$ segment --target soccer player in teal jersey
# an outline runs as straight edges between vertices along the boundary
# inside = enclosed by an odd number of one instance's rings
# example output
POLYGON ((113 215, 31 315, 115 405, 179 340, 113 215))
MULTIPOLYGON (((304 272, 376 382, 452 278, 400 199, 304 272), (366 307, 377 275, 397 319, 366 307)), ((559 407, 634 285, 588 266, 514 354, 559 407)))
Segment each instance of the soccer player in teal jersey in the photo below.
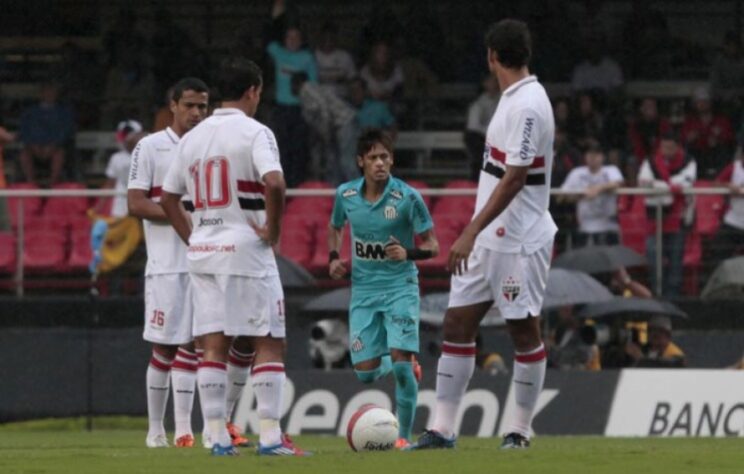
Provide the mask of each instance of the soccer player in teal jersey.
POLYGON ((419 292, 417 270, 413 260, 432 258, 437 255, 439 248, 434 234, 432 219, 420 194, 402 181, 393 177, 390 172, 393 162, 392 139, 380 129, 372 129, 363 133, 358 142, 357 163, 364 176, 343 184, 337 189, 329 233, 329 274, 336 280, 347 275, 347 263, 341 261, 339 254, 345 222, 350 222, 352 253, 352 296, 349 315, 351 359, 358 378, 368 384, 393 371, 396 383, 396 410, 399 423, 399 438, 396 443, 398 449, 408 446, 415 416, 420 372, 415 356, 419 349, 419 292), (415 234, 422 240, 419 248, 414 245, 415 234))

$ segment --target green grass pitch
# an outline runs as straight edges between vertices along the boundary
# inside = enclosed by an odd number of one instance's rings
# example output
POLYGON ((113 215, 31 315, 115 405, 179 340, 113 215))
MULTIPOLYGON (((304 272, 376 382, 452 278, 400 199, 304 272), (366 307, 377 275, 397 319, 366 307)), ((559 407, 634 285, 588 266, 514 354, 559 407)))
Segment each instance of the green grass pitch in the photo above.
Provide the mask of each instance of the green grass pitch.
POLYGON ((111 429, 116 423, 97 422, 95 431, 80 431, 81 422, 62 421, 18 424, 0 426, 0 474, 85 473, 153 473, 157 474, 216 473, 309 473, 328 474, 333 473, 356 474, 438 473, 455 474, 463 473, 570 474, 723 473, 744 473, 744 439, 617 439, 594 437, 537 437, 529 451, 498 451, 498 439, 461 438, 456 450, 407 453, 400 452, 352 453, 343 437, 301 436, 295 440, 302 448, 316 451, 311 458, 260 458, 251 450, 243 449, 240 458, 212 458, 203 448, 185 449, 148 449, 144 447, 145 430, 138 429, 111 429))

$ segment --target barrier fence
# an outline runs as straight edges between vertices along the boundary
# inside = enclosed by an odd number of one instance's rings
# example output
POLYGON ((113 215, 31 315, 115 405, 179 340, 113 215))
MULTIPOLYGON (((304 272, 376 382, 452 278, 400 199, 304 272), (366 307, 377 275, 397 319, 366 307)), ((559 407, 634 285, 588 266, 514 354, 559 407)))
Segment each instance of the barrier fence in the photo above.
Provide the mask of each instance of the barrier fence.
MULTIPOLYGON (((70 198, 74 197, 97 198, 108 198, 127 194, 113 190, 61 189, 1 189, 0 199, 6 198, 14 209, 9 209, 15 218, 11 229, 15 234, 15 267, 12 272, 16 296, 23 296, 26 277, 24 265, 26 223, 25 200, 35 198, 70 198)), ((655 271, 655 294, 663 296, 664 268, 664 242, 661 223, 664 217, 664 206, 659 202, 653 205, 639 204, 635 200, 630 209, 624 208, 619 210, 621 242, 643 253, 645 247, 647 218, 652 218, 656 224, 653 237, 656 249, 654 261, 648 271, 655 271)), ((726 187, 692 187, 680 192, 697 200, 694 222, 686 229, 687 247, 694 246, 690 251, 690 267, 699 267, 703 263, 701 237, 712 237, 722 217, 726 196, 732 193, 726 187), (702 236, 697 224, 701 219, 707 223, 702 236)), ((671 192, 661 189, 639 188, 619 188, 615 192, 619 199, 624 199, 669 196, 671 192)), ((427 199, 437 200, 448 197, 475 197, 476 189, 454 189, 420 189, 421 194, 427 199)), ((288 199, 304 197, 334 197, 334 189, 291 189, 287 191, 288 199)), ((552 201, 550 208, 558 222, 570 221, 575 212, 573 206, 558 206, 552 201)), ((559 250, 571 249, 572 244, 571 235, 577 228, 559 224, 559 250)), ((582 193, 552 189, 551 194, 553 201, 560 196, 581 196, 582 193)), ((464 212, 471 213, 468 208, 464 212)))

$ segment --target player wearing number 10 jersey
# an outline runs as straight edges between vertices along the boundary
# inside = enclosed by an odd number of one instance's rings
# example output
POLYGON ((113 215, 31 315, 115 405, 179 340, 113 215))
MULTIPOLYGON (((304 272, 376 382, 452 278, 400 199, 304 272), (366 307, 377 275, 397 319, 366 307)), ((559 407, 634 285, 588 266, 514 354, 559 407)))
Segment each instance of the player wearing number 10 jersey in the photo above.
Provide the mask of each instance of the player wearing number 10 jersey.
POLYGON ((252 373, 252 385, 256 395, 260 426, 259 455, 305 455, 281 431, 279 423, 285 377, 283 359, 285 328, 282 288, 272 247, 278 241, 284 200, 285 185, 274 135, 268 128, 252 118, 260 101, 262 86, 261 70, 252 61, 237 57, 224 60, 217 73, 217 87, 223 95, 223 105, 181 140, 178 155, 164 180, 162 206, 179 235, 188 245, 187 259, 192 283, 194 308, 194 335, 199 336, 204 350, 204 361, 198 366, 197 379, 203 409, 215 455, 236 455, 224 423, 226 412, 226 363, 231 337, 249 336, 256 352, 252 373), (186 192, 192 197, 194 208, 190 224, 179 208, 179 200, 186 192))

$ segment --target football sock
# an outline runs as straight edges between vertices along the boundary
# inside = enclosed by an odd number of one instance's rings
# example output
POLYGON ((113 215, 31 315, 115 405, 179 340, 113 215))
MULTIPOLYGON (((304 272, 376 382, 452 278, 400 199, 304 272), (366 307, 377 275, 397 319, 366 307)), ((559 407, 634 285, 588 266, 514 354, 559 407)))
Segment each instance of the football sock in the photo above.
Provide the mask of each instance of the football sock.
MULTIPOLYGON (((197 356, 197 367, 203 361, 204 353, 203 349, 195 348, 195 352, 197 356)), ((203 406, 201 409, 203 426, 202 431, 203 438, 207 433, 207 420, 204 414, 203 406)), ((199 401, 201 408, 201 395, 199 401)))
POLYGON ((199 365, 197 373, 197 378, 202 409, 205 417, 209 434, 213 443, 223 446, 231 446, 231 439, 225 425, 226 397, 227 376, 226 373, 226 364, 221 362, 207 361, 202 361, 199 365))
POLYGON ((411 362, 395 362, 393 365, 396 383, 396 412, 399 423, 399 437, 410 440, 415 416, 418 391, 418 384, 415 378, 411 362))
POLYGON ((380 358, 380 365, 376 368, 372 370, 355 370, 355 372, 360 381, 364 383, 371 383, 386 376, 392 371, 393 365, 392 360, 390 355, 385 355, 380 358))
POLYGON ((475 363, 476 347, 475 343, 452 343, 444 341, 442 345, 442 353, 438 362, 436 390, 436 404, 432 429, 449 438, 455 434, 455 423, 459 406, 474 371, 475 363))
POLYGON ((543 386, 546 370, 546 352, 543 344, 536 348, 526 352, 515 352, 514 371, 512 382, 512 387, 516 402, 516 407, 513 419, 511 420, 509 432, 516 432, 526 437, 530 436, 532 419, 539 395, 543 386))
POLYGON ((149 422, 148 435, 150 437, 160 435, 165 435, 165 431, 163 423, 168 397, 170 386, 170 370, 172 361, 153 351, 146 374, 148 418, 149 422))
POLYGON ((173 390, 173 394, 175 426, 175 438, 192 434, 191 421, 195 390, 197 366, 197 355, 179 347, 175 360, 172 365, 171 378, 171 382, 173 390))
POLYGON ((228 356, 227 373, 228 382, 226 414, 228 423, 232 420, 234 409, 242 393, 244 387, 248 378, 255 353, 244 354, 239 352, 233 348, 230 348, 228 356))
POLYGON ((259 441, 262 446, 273 446, 281 443, 281 431, 280 422, 284 388, 286 377, 283 363, 271 362, 253 367, 251 375, 252 387, 256 396, 260 430, 259 441))

